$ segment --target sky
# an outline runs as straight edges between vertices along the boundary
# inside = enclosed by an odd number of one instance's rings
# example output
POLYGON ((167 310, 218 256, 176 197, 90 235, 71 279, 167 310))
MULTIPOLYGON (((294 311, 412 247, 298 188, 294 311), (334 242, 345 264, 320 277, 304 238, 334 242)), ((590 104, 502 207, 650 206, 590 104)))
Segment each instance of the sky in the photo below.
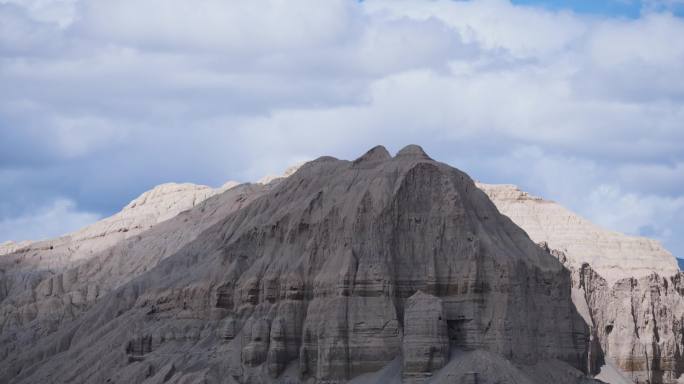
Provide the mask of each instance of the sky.
POLYGON ((0 241, 46 238, 69 232, 115 212, 144 191, 163 182, 189 182, 218 186, 229 180, 250 181, 281 172, 290 165, 326 154, 352 160, 379 143, 393 152, 410 143, 420 144, 433 158, 451 164, 483 182, 516 184, 532 193, 560 203, 608 229, 659 239, 675 255, 684 256, 684 0, 521 1, 493 0, 472 1, 212 0, 0 0, 0 241))

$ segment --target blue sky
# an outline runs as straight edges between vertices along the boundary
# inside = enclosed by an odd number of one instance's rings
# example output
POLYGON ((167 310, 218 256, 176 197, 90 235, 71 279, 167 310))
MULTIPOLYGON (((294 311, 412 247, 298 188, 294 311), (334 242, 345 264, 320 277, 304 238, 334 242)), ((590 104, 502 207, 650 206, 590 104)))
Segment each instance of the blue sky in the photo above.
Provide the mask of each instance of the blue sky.
POLYGON ((643 12, 654 11, 666 11, 681 16, 684 14, 684 3, 677 1, 649 1, 627 0, 567 0, 563 1, 527 0, 516 0, 511 2, 520 5, 525 5, 541 7, 553 10, 570 10, 577 13, 592 14, 607 17, 615 17, 638 18, 643 12))
POLYGON ((559 202, 606 228, 659 239, 675 254, 684 257, 684 38, 681 0, 562 2, 488 0, 476 1, 289 1, 205 0, 201 4, 179 0, 0 0, 0 241, 46 238, 67 232, 115 212, 145 190, 166 181, 191 182, 217 186, 228 180, 248 181, 283 171, 289 165, 325 154, 351 160, 379 143, 394 151, 410 143, 421 144, 434 158, 450 163, 483 182, 516 184, 531 192, 559 202))
POLYGON ((587 13, 610 16, 638 17, 641 12, 641 3, 637 1, 601 0, 578 0, 556 1, 530 0, 517 0, 512 2, 516 4, 538 6, 556 10, 567 9, 580 13, 587 13))
POLYGON ((575 0, 555 1, 533 0, 514 0, 513 4, 536 6, 554 10, 571 10, 578 13, 592 14, 607 17, 619 17, 638 18, 643 12, 652 11, 665 11, 680 15, 684 9, 683 3, 676 1, 649 1, 625 0, 575 0))

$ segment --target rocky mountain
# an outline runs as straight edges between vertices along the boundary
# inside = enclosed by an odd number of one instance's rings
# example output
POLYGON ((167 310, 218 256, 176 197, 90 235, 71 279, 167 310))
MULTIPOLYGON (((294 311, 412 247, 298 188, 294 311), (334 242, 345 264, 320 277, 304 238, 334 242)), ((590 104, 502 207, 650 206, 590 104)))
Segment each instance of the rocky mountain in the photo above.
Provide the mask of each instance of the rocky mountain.
POLYGON ((675 258, 655 240, 639 237, 634 237, 601 228, 558 204, 529 194, 512 185, 493 185, 478 183, 478 187, 485 191, 502 213, 509 217, 518 225, 523 228, 535 242, 547 242, 550 248, 562 251, 567 257, 568 264, 575 268, 579 268, 586 262, 605 279, 611 283, 630 277, 640 278, 655 272, 663 276, 669 276, 680 272, 675 258))
POLYGON ((556 203, 532 196, 514 186, 477 184, 488 195, 500 210, 528 233, 532 240, 541 244, 562 261, 572 273, 573 300, 592 330, 592 336, 599 341, 606 363, 600 378, 612 383, 675 383, 684 370, 684 288, 676 259, 654 240, 629 236, 600 228, 556 203))
POLYGON ((87 252, 74 255, 67 245, 65 255, 50 261, 50 242, 38 249, 35 244, 3 256, 2 334, 0 340, 0 383, 270 383, 274 382, 535 383, 595 383, 585 375, 598 368, 601 352, 572 300, 573 275, 550 251, 539 246, 497 208, 466 174, 429 158, 418 146, 408 146, 392 157, 383 147, 377 147, 352 162, 323 157, 304 165, 287 178, 264 184, 245 184, 214 193, 202 189, 181 214, 157 215, 169 219, 123 232, 119 240, 103 247, 81 246, 87 252))

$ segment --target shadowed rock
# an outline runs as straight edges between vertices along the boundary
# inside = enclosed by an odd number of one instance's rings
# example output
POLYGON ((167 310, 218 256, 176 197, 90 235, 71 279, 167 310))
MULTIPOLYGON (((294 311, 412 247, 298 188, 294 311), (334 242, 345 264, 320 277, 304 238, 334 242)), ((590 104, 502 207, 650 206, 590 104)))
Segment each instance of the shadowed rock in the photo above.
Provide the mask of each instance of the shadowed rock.
MULTIPOLYGON (((268 383, 274 380, 337 383, 377 372, 405 357, 407 374, 426 377, 444 365, 449 350, 445 336, 454 349, 484 351, 495 360, 523 367, 536 367, 549 360, 558 362, 575 374, 553 382, 572 384, 586 367, 587 329, 571 302, 569 274, 558 260, 532 242, 525 233, 502 214, 464 172, 431 160, 418 146, 408 146, 392 158, 380 147, 355 162, 324 158, 305 164, 295 173, 268 188, 262 188, 229 211, 205 204, 183 214, 184 225, 202 230, 168 256, 163 253, 171 233, 152 231, 126 247, 148 240, 149 247, 139 249, 140 256, 151 250, 164 256, 134 279, 123 282, 72 320, 45 334, 21 333, 25 342, 15 346, 0 363, 1 380, 19 383, 52 382, 141 382, 165 367, 173 366, 173 382, 227 382, 268 383), (211 224, 198 227, 210 214, 211 224)), ((111 269, 130 259, 112 253, 111 269)), ((548 383, 536 373, 530 376, 535 384, 548 383)))
POLYGON ((447 364, 449 357, 449 341, 446 317, 441 299, 419 291, 407 300, 404 317, 403 362, 403 383, 421 383, 429 379, 433 372, 441 368, 447 364))

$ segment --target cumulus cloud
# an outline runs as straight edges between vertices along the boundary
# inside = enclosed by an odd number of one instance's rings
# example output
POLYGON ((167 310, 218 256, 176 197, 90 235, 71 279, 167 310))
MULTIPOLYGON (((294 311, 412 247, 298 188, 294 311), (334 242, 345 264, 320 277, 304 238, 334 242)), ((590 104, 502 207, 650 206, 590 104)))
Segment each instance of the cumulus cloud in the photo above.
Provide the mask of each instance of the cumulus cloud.
POLYGON ((60 236, 76 230, 94 222, 101 218, 100 214, 79 211, 75 202, 68 199, 61 198, 57 198, 48 205, 35 207, 30 211, 16 217, 6 218, 0 220, 0 231, 7 239, 11 239, 16 241, 29 240, 40 240, 60 236))
MULTIPOLYGON (((684 40, 684 21, 675 15, 676 3, 642 3, 642 13, 637 19, 516 5, 504 0, 460 1, 281 1, 205 1, 200 4, 179 1, 141 0, 0 0, 0 177, 0 219, 9 220, 29 214, 36 201, 49 203, 62 196, 78 203, 79 210, 109 215, 146 188, 165 181, 191 181, 218 186, 228 179, 251 180, 282 171, 288 164, 325 154, 351 159, 379 142, 395 150, 410 142, 422 144, 435 158, 452 163, 484 182, 518 183, 532 192, 555 199, 605 226, 636 234, 651 234, 683 256, 681 207, 684 154, 684 40)), ((0 240, 27 237, 2 228, 0 240)))

